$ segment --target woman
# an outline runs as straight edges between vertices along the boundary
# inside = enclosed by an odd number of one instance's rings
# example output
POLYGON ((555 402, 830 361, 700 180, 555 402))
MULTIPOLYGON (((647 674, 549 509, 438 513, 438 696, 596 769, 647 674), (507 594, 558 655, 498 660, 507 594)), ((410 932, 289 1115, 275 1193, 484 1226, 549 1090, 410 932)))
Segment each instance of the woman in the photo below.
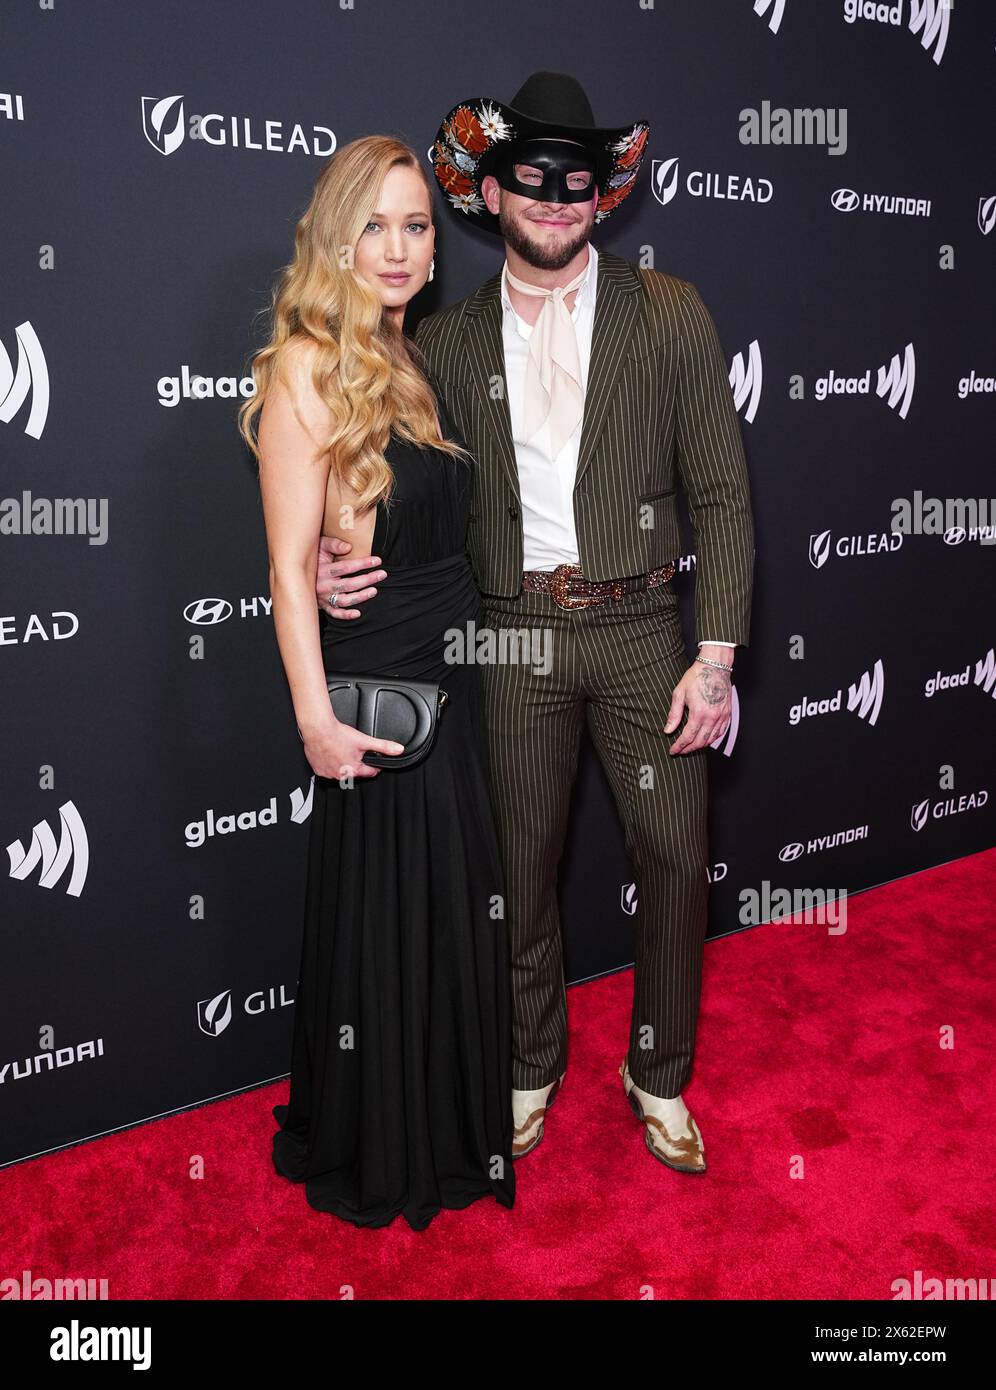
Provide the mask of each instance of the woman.
POLYGON ((473 464, 426 377, 420 352, 403 333, 406 305, 432 275, 434 237, 430 186, 413 150, 391 137, 372 136, 345 145, 325 165, 296 233, 296 252, 274 296, 272 340, 252 362, 257 392, 240 411, 240 429, 259 461, 275 630, 306 757, 314 772, 304 933, 295 1015, 289 1106, 275 1107, 274 1163, 279 1173, 304 1185, 309 1204, 363 1226, 383 1226, 400 1212, 414 1229, 423 1229, 443 1207, 460 1208, 489 1193, 505 1206, 513 1205, 510 977, 502 869, 489 792, 482 685, 476 665, 446 662, 446 631, 484 625, 484 610, 465 549, 473 464), (362 761, 366 751, 401 751, 335 719, 325 677, 334 671, 439 681, 449 698, 438 718, 436 741, 423 760, 406 768, 376 768, 362 761), (345 535, 357 556, 379 556, 390 572, 359 619, 337 624, 314 606, 320 534, 345 535))

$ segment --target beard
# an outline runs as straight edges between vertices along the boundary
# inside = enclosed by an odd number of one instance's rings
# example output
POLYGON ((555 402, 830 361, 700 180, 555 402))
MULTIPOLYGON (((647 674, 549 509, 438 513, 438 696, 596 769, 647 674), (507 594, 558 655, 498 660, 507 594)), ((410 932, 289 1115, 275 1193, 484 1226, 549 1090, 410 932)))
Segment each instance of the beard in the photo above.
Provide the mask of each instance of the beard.
MULTIPOLYGON (((534 241, 524 229, 525 219, 514 221, 500 207, 498 216, 501 233, 506 243, 527 263, 538 269, 549 270, 559 270, 568 264, 587 243, 593 224, 593 216, 578 224, 579 231, 567 241, 553 245, 549 250, 534 241)), ((537 226, 537 232, 542 235, 542 229, 537 226)))

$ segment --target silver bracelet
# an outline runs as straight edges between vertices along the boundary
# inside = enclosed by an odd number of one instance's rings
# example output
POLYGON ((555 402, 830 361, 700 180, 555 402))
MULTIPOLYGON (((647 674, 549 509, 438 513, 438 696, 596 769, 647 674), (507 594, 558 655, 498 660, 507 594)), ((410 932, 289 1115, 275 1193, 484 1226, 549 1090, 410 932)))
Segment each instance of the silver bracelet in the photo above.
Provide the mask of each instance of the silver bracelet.
POLYGON ((697 655, 694 660, 726 671, 731 673, 733 668, 732 664, 727 664, 711 659, 703 658, 697 655))

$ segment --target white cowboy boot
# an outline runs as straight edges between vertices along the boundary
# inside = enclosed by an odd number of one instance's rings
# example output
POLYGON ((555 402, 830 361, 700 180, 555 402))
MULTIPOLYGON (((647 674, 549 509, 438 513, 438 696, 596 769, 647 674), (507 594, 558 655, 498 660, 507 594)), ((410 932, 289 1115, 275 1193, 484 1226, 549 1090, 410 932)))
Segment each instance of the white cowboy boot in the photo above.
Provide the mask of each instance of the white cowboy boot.
POLYGON ((653 1156, 676 1171, 697 1173, 706 1171, 703 1141, 695 1121, 688 1110, 681 1096, 670 1098, 657 1097, 638 1088, 630 1075, 625 1057, 619 1069, 627 1098, 637 1117, 645 1125, 645 1143, 653 1156))
POLYGON ((512 1159, 521 1157, 535 1148, 543 1137, 545 1113, 552 1105, 564 1079, 565 1073, 556 1080, 543 1088, 527 1091, 512 1089, 513 1129, 512 1159))

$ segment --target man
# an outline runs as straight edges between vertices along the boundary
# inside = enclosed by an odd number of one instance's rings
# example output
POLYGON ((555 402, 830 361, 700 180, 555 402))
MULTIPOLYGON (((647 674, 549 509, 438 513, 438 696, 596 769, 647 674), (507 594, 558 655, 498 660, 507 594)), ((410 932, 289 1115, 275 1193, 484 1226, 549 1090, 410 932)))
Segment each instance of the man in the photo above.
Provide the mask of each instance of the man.
MULTIPOLYGON (((705 1172, 704 1143, 680 1093, 691 1076, 707 909, 706 749, 730 727, 733 649, 747 643, 754 548, 748 477, 725 361, 712 319, 693 285, 595 249, 588 236, 633 190, 649 127, 597 128, 583 87, 569 75, 541 72, 530 77, 509 105, 487 99, 460 102, 443 121, 433 150, 436 179, 456 210, 504 238, 506 265, 472 296, 422 321, 415 339, 478 467, 468 544, 491 628, 552 628, 553 666, 542 673, 517 663, 484 667, 493 793, 505 864, 513 991, 513 1154, 523 1157, 543 1138, 545 1118, 566 1071, 566 1006, 556 882, 584 719, 617 801, 640 897, 630 1046, 619 1072, 652 1156, 680 1172, 705 1172), (671 577, 681 544, 674 499, 683 483, 695 537, 697 657, 688 667, 671 577)), ((357 604, 373 593, 357 561, 327 562, 349 545, 328 539, 319 558, 318 600, 335 616, 341 591, 357 604)))

